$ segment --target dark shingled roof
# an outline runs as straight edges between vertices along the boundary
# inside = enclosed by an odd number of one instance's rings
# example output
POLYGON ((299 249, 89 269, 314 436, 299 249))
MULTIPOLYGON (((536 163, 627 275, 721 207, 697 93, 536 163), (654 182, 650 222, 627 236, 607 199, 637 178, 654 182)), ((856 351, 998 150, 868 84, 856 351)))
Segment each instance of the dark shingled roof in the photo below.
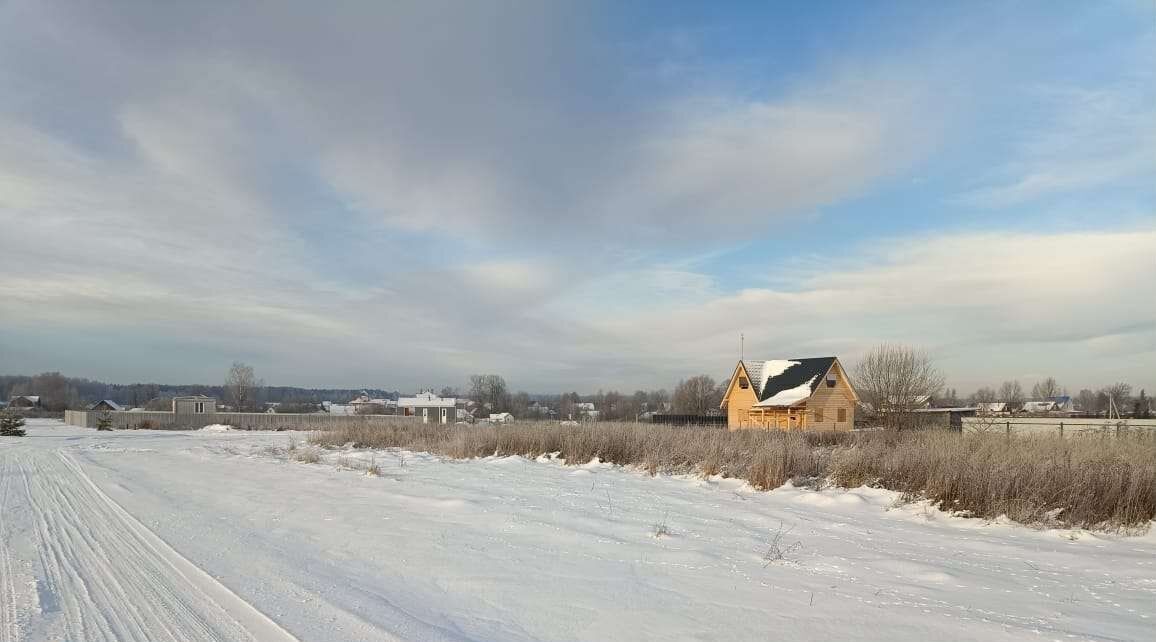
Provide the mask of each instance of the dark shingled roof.
POLYGON ((769 378, 762 391, 757 391, 759 400, 764 401, 783 391, 798 387, 810 381, 812 394, 821 382, 823 377, 830 369, 835 361, 835 357, 817 358, 788 359, 798 363, 788 368, 777 376, 769 378))

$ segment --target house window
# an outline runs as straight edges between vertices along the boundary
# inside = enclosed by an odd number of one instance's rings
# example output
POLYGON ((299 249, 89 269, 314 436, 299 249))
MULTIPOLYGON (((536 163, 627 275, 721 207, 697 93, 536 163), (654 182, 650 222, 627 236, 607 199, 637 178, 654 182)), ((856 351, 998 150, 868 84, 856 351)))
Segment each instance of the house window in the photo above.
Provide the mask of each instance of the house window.
POLYGON ((837 412, 837 418, 838 422, 847 422, 847 412, 845 408, 839 408, 837 412))
POLYGON ((739 377, 739 385, 741 389, 749 389, 749 380, 745 377, 739 377))
POLYGON ((835 387, 837 380, 836 373, 832 372, 827 375, 826 379, 826 383, 828 387, 835 387))
POLYGON ((194 412, 199 414, 204 413, 204 402, 194 402, 194 412))
POLYGON ((815 422, 823 422, 824 418, 823 408, 819 408, 814 410, 815 418, 815 422))

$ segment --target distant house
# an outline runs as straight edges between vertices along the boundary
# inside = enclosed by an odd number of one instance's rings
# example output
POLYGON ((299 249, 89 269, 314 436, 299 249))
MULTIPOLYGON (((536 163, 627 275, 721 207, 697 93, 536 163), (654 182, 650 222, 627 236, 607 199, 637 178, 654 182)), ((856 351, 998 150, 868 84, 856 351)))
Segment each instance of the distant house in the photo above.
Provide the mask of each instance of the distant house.
POLYGON ((456 399, 438 397, 432 390, 423 392, 413 397, 401 397, 397 402, 398 411, 403 415, 421 417, 423 423, 450 423, 456 422, 457 416, 456 399))
POLYGON ((541 418, 555 417, 558 413, 539 401, 534 401, 526 408, 526 415, 541 418))
POLYGON ((329 401, 323 401, 321 405, 324 411, 328 414, 346 416, 356 414, 354 406, 349 404, 335 404, 329 401))
POLYGON ((503 412, 501 413, 491 413, 488 418, 489 423, 509 423, 515 420, 512 414, 507 412, 503 412))
POLYGON ((1044 413, 1056 410, 1056 404, 1052 401, 1044 400, 1046 401, 1027 401, 1022 404, 1021 411, 1028 413, 1044 413))
POLYGON ((1007 412, 1007 404, 1003 402, 985 402, 977 404, 980 414, 999 414, 1007 412))
POLYGON ((41 407, 40 396, 24 395, 11 396, 8 405, 11 408, 32 409, 41 407))
POLYGON ((835 430, 848 431, 853 428, 858 397, 837 357, 766 360, 742 360, 738 362, 725 393, 720 407, 726 410, 728 427, 732 430, 748 428, 790 430, 835 430))
POLYGON ((892 408, 911 410, 931 409, 932 401, 932 395, 910 395, 905 398, 901 396, 894 396, 889 399, 892 408))
POLYGON ((397 402, 391 399, 377 398, 370 397, 367 392, 363 391, 360 395, 349 402, 349 405, 353 407, 355 414, 390 414, 396 410, 397 406, 397 402))
POLYGON ((217 399, 202 395, 193 395, 191 396, 184 396, 174 397, 172 401, 173 414, 213 414, 217 412, 217 399))
POLYGON ((1054 410, 1061 412, 1072 412, 1075 410, 1073 401, 1071 397, 1067 395, 1048 397, 1046 399, 1054 404, 1054 410))
POLYGON ((86 410, 91 411, 123 411, 124 408, 112 400, 105 399, 94 403, 87 406, 86 410))

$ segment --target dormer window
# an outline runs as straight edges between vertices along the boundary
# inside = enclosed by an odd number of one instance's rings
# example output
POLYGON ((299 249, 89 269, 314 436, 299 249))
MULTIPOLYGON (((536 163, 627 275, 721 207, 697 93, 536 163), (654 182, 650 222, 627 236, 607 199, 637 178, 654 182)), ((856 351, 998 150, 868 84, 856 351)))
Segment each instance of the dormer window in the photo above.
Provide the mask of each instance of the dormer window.
POLYGON ((739 385, 741 389, 749 389, 749 382, 747 378, 743 376, 740 376, 739 381, 739 385))

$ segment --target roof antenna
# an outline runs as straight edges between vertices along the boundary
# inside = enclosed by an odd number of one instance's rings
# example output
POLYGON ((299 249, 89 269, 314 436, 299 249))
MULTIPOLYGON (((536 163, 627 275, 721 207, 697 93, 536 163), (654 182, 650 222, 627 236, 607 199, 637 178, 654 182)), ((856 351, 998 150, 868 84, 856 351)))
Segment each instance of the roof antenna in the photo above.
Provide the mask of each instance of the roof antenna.
POLYGON ((744 347, 745 337, 743 333, 740 333, 740 361, 742 361, 744 357, 744 347))

